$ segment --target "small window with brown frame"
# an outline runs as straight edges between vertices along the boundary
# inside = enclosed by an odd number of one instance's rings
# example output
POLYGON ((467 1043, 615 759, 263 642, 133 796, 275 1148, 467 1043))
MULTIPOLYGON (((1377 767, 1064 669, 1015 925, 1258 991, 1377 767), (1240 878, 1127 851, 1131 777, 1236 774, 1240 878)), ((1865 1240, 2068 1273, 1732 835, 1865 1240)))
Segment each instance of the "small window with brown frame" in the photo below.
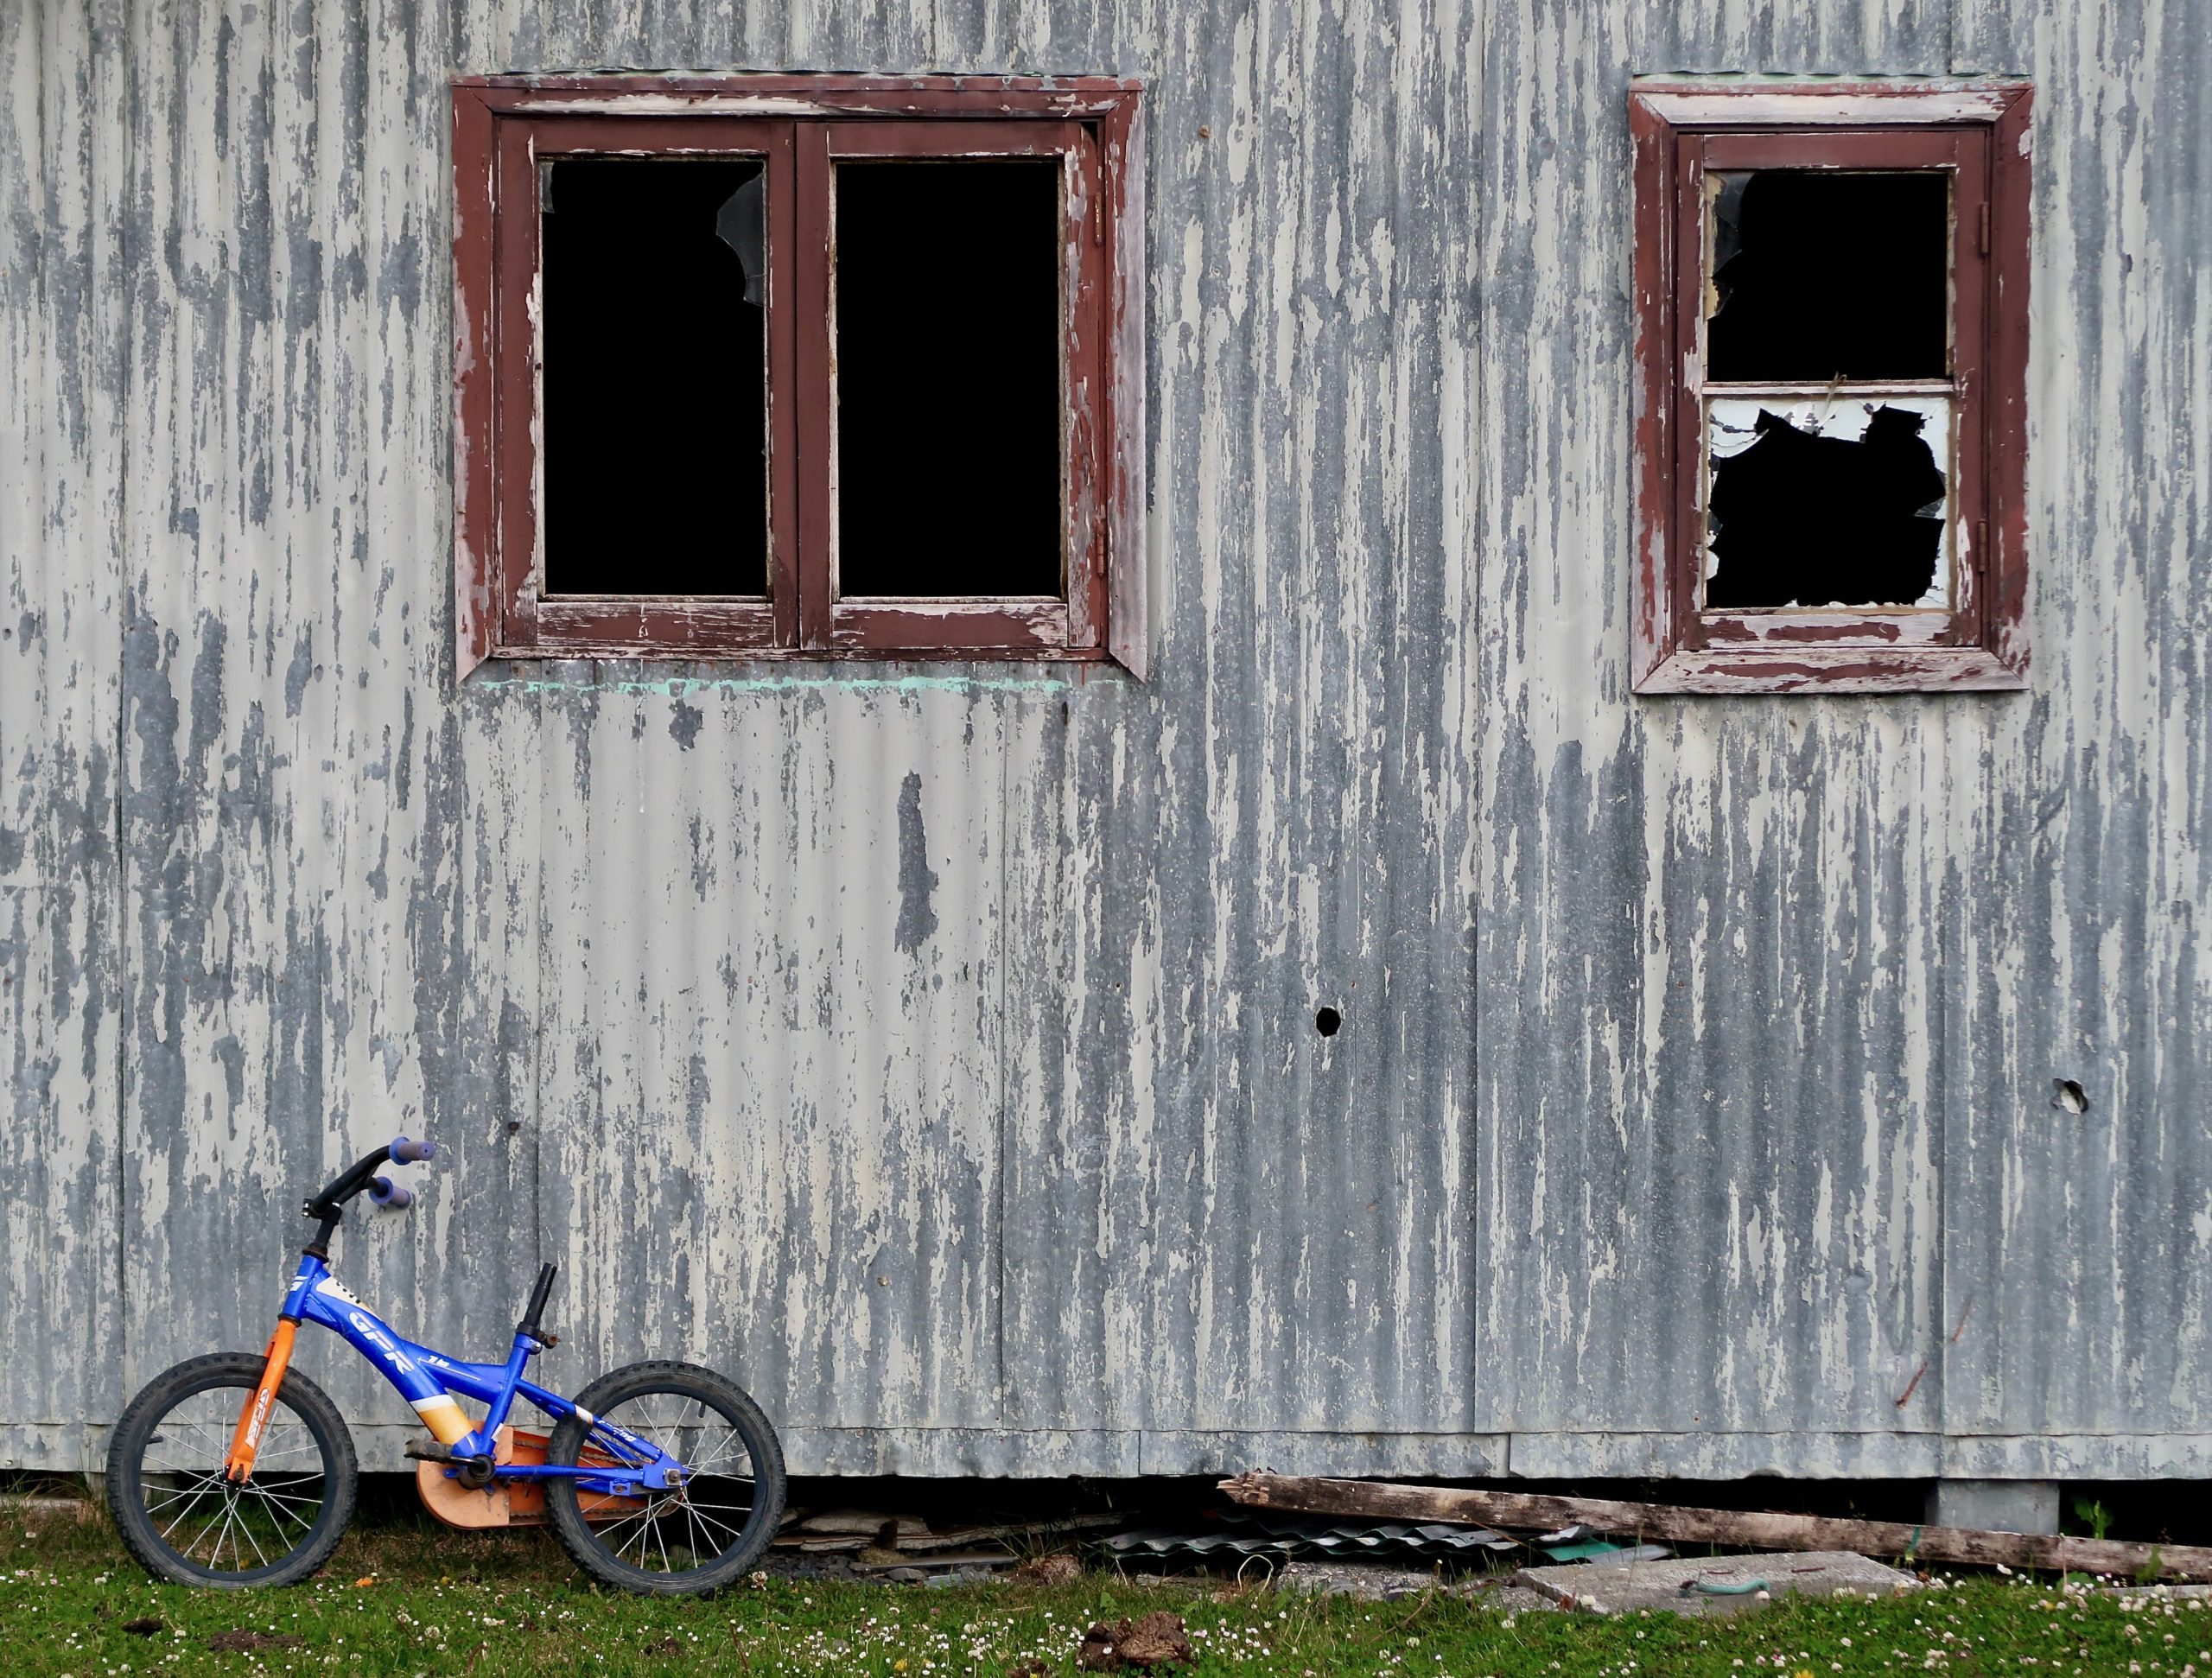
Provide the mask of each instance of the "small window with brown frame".
POLYGON ((455 626, 461 675, 487 658, 1113 659, 1145 674, 1139 86, 1124 80, 754 76, 467 78, 453 84, 456 208, 455 626))
POLYGON ((1638 372, 1635 688, 1644 694, 2012 689, 2024 686, 2024 500, 2030 89, 2024 83, 1779 83, 1639 82, 1630 95, 1635 156, 1637 355, 1638 372))

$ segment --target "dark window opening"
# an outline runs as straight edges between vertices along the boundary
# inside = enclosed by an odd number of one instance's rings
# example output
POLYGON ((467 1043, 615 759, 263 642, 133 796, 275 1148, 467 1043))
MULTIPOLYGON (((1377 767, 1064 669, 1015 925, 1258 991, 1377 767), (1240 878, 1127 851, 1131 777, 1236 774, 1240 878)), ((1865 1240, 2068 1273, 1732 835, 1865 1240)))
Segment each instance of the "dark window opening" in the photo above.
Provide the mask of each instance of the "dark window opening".
POLYGON ((753 160, 568 158, 541 168, 544 551, 548 595, 761 596, 767 591, 766 341, 760 283, 765 249, 762 165, 753 160))
POLYGON ((1898 607, 1923 602, 1936 584, 1945 530, 1945 476, 1924 433, 1925 415, 1886 404, 1872 410, 1857 437, 1820 435, 1763 408, 1757 415, 1753 441, 1732 453, 1713 454, 1708 512, 1708 546, 1719 562, 1706 582, 1708 608, 1843 605, 1898 607))
POLYGON ((1063 594, 1060 268, 1065 251, 1061 166, 1056 159, 840 162, 836 168, 835 283, 838 594, 843 597, 1047 596, 1063 594))
POLYGON ((1946 171, 1839 172, 1780 169, 1708 173, 1713 244, 1705 370, 1707 381, 1824 382, 1838 379, 1940 379, 1948 377, 1949 176, 1946 171))

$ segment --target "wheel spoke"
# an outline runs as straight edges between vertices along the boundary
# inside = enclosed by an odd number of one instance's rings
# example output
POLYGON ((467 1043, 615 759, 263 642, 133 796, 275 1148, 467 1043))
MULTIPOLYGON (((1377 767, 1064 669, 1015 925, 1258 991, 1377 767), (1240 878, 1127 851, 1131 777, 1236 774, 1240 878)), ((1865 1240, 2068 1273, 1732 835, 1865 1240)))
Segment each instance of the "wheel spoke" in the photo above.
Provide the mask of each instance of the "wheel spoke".
POLYGON ((212 1488, 203 1486, 194 1490, 189 1503, 179 1512, 168 1529, 164 1529, 161 1535, 162 1541, 166 1542, 169 1535, 191 1511, 192 1507, 206 1496, 212 1488))
MULTIPOLYGON (((223 1540, 227 1535, 231 1522, 232 1506, 226 1497, 223 1504, 220 1520, 212 1527, 213 1541, 207 1563, 211 1568, 219 1566, 223 1540)), ((188 1549, 185 1554, 189 1556, 192 1551, 188 1549)), ((195 1539, 194 1548, 198 1545, 195 1539)))
POLYGON ((283 1522, 287 1520, 296 1522, 304 1530, 312 1530, 313 1521, 291 1506, 294 1503, 305 1503, 308 1507, 319 1510, 320 1500, 289 1498, 249 1483, 242 1490, 257 1500, 281 1535, 283 1529, 283 1522))
MULTIPOLYGON (((710 1529, 717 1527, 730 1534, 732 1541, 742 1540, 742 1529, 715 1520, 703 1512, 699 1506, 687 1503, 683 1506, 688 1513, 695 1519, 710 1529)), ((730 1547, 727 1544, 717 1545, 716 1554, 730 1547)))
POLYGON ((750 1454, 742 1440, 733 1435, 731 1447, 696 1462, 684 1459, 687 1466, 696 1474, 702 1474, 715 1465, 728 1459, 734 1450, 749 1463, 750 1454))
MULTIPOLYGON (((249 1522, 242 1517, 238 1523, 238 1530, 255 1548, 259 1565, 265 1569, 269 1565, 267 1557, 262 1550, 257 1540, 252 1535, 249 1522)), ((242 1566, 242 1555, 239 1559, 242 1566)), ((236 1541, 234 1538, 234 1553, 236 1541)))
MULTIPOLYGON (((614 1534, 633 1522, 645 1521, 651 1519, 651 1511, 649 1508, 612 1522, 606 1523, 594 1529, 595 1535, 603 1543, 611 1539, 614 1534)), ((617 1546, 617 1554, 621 1548, 617 1546)))

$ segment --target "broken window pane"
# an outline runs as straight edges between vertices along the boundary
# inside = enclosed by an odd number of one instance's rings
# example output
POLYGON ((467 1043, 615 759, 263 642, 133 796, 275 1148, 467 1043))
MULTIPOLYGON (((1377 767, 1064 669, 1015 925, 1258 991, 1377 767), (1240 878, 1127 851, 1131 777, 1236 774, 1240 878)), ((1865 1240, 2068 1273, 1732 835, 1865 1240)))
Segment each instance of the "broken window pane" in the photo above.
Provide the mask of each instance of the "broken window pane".
POLYGON ((1951 543, 1945 502, 1952 399, 1942 397, 1893 397, 1879 403, 1813 400, 1789 406, 1745 398, 1713 398, 1708 404, 1709 488, 1705 605, 1709 608, 1844 606, 1942 607, 1948 604, 1951 543))
POLYGON ((1941 170, 1872 172, 1762 170, 1707 173, 1709 256, 1706 377, 1710 381, 1817 382, 1948 377, 1949 176, 1941 170))
POLYGON ((765 251, 760 161, 563 157, 541 168, 544 551, 548 594, 646 596, 762 596, 767 589, 766 343, 760 278, 765 251))
POLYGON ((1063 202, 1060 165, 1055 158, 844 162, 836 166, 835 208, 837 551, 841 596, 1058 596, 1063 588, 1061 412, 1063 202))

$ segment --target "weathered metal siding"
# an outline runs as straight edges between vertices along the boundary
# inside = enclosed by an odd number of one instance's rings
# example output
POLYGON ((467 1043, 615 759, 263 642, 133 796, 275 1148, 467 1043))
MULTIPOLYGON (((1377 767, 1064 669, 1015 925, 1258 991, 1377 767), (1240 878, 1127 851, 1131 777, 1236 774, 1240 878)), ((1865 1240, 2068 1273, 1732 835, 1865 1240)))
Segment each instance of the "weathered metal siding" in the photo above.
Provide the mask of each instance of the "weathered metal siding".
MULTIPOLYGON (((498 1344, 541 1255, 564 1261, 555 1378, 650 1351, 722 1363, 763 1397, 801 1469, 1122 1472, 1251 1465, 1410 1472, 2206 1473, 2212 1189, 2201 941, 2212 805, 2211 605, 2192 574, 2212 553, 2212 20, 2204 3, 1702 4, 1001 3, 896 8, 365 4, 0 9, 0 963, 12 1167, 0 1177, 0 1460, 87 1461, 127 1392, 179 1356, 263 1335, 306 1185, 396 1128, 454 1145, 412 1217, 355 1221, 339 1261, 361 1292, 441 1344, 498 1344), (1154 681, 1030 670, 493 668, 456 693, 449 674, 448 75, 602 66, 1106 72, 1148 80, 1154 681), (1650 702, 1627 694, 1630 72, 2029 73, 2037 82, 2032 531, 2034 679, 2026 696, 1650 702), (2087 1118, 2048 1107, 2056 1075, 2088 1085, 2087 1118)), ((379 1465, 396 1465, 404 1411, 325 1351, 315 1354, 379 1465)))

